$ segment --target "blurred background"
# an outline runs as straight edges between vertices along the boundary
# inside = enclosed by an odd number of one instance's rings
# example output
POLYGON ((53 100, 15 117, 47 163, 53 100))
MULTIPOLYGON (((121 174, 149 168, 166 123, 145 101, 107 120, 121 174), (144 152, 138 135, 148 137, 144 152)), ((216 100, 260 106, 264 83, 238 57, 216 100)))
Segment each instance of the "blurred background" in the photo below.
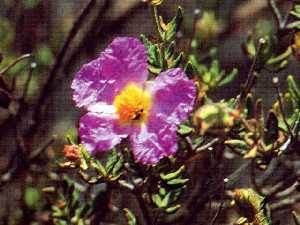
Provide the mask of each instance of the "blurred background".
MULTIPOLYGON (((0 0, 0 50, 2 61, 0 65, 0 71, 21 55, 31 53, 32 57, 23 60, 7 72, 4 77, 5 81, 11 85, 13 96, 9 96, 5 93, 0 92, 0 170, 2 175, 0 191, 0 224, 52 224, 46 220, 49 216, 44 198, 41 194, 41 188, 45 186, 53 175, 52 171, 56 169, 55 162, 61 156, 66 133, 75 135, 79 117, 82 112, 75 108, 71 95, 70 84, 76 71, 85 63, 96 57, 115 36, 133 36, 138 37, 142 34, 155 39, 157 35, 151 7, 140 0, 97 0, 87 9, 88 0, 0 0), (15 99, 22 95, 29 73, 31 77, 28 87, 26 98, 26 104, 20 106, 15 99), (74 23, 78 23, 79 17, 84 9, 88 10, 78 32, 73 28, 74 23), (70 31, 76 33, 68 45, 66 51, 61 50, 70 31), (20 146, 23 146, 23 154, 33 154, 31 162, 20 156, 20 146), (18 135, 25 137, 21 142, 17 140, 18 135), (17 112, 21 112, 22 116, 14 116, 17 112), (53 71, 53 67, 58 64, 58 68, 53 71), (27 218, 19 221, 25 214, 27 218), (63 56, 58 60, 63 51, 63 56)), ((238 94, 241 82, 245 81, 249 67, 249 63, 243 53, 241 45, 246 39, 247 34, 255 29, 258 25, 271 33, 275 28, 275 23, 266 0, 165 0, 159 11, 167 21, 171 19, 176 12, 178 4, 184 8, 184 24, 177 41, 179 48, 188 52, 193 34, 200 40, 197 47, 200 58, 208 54, 214 54, 220 61, 222 67, 228 72, 236 66, 240 71, 237 80, 230 85, 215 92, 212 98, 219 99, 233 97, 238 94)), ((269 107, 275 96, 271 73, 264 72, 257 83, 256 93, 263 97, 264 107, 269 107)), ((299 64, 293 58, 286 71, 278 74, 280 80, 285 80, 285 76, 290 73, 298 76, 299 64)), ((280 0, 278 4, 283 12, 289 10, 289 1, 280 0)), ((228 168, 224 168, 224 174, 235 166, 233 162, 228 168)), ((247 185, 248 180, 240 180, 241 185, 247 185)), ((285 88, 285 82, 280 82, 281 88, 285 88)), ((194 224, 202 224, 199 218, 199 222, 194 224)), ((288 43, 292 40, 283 40, 288 43)))

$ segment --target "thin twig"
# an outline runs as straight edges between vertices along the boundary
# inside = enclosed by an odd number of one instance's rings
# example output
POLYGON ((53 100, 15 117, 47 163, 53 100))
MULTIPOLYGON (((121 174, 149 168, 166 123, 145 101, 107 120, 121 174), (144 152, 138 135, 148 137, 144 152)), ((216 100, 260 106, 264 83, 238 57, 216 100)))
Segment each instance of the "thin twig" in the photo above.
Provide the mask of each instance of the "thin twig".
MULTIPOLYGON (((25 54, 21 56, 12 62, 0 71, 0 80, 1 84, 5 90, 9 90, 10 89, 4 79, 4 75, 12 68, 18 63, 26 59, 31 57, 33 55, 29 54, 25 54)), ((14 78, 15 80, 15 77, 14 78)))
POLYGON ((50 90, 55 79, 57 73, 61 67, 63 63, 64 56, 65 56, 71 43, 81 28, 85 21, 85 20, 95 6, 97 1, 95 0, 90 0, 89 2, 75 22, 67 37, 65 42, 57 57, 56 58, 55 63, 50 72, 45 85, 42 90, 41 93, 34 110, 34 119, 36 120, 38 117, 40 113, 42 107, 44 103, 50 92, 50 90))
POLYGON ((146 224, 147 225, 152 225, 152 219, 151 219, 149 211, 141 194, 139 191, 134 191, 134 193, 138 202, 139 206, 143 216, 144 220, 146 224))
POLYGON ((159 33, 161 38, 163 38, 164 33, 161 27, 160 23, 160 19, 159 19, 157 6, 153 6, 153 9, 154 17, 157 27, 159 33))
POLYGON ((0 76, 3 76, 4 75, 12 68, 18 63, 23 60, 31 57, 31 54, 26 54, 24 55, 23 55, 18 58, 14 61, 10 63, 10 64, 0 71, 0 76))
POLYGON ((35 159, 50 146, 55 142, 56 138, 56 136, 54 136, 48 140, 44 145, 39 148, 38 148, 30 153, 28 157, 28 160, 31 161, 35 159))
POLYGON ((0 92, 7 96, 8 98, 13 99, 14 99, 14 96, 10 93, 4 89, 2 88, 0 88, 0 92))
POLYGON ((198 152, 205 151, 209 148, 216 144, 218 142, 219 142, 220 139, 219 138, 215 138, 209 142, 208 143, 197 148, 196 149, 195 151, 198 153, 198 152))
POLYGON ((252 160, 251 163, 251 171, 250 169, 251 175, 250 173, 251 182, 254 187, 255 191, 257 191, 260 195, 264 196, 267 194, 264 194, 261 188, 258 184, 256 180, 256 174, 255 172, 256 168, 256 164, 255 160, 252 160))
POLYGON ((210 225, 215 225, 216 222, 218 217, 222 211, 224 203, 223 196, 226 188, 226 184, 224 181, 222 193, 222 197, 221 202, 217 211, 215 215, 214 216, 214 217, 211 222, 210 225))
POLYGON ((33 75, 33 71, 36 67, 36 63, 32 62, 30 65, 29 71, 24 87, 23 92, 21 98, 22 101, 25 100, 27 95, 30 83, 31 80, 33 75))
POLYGON ((255 71, 258 60, 261 52, 263 48, 263 47, 266 43, 265 39, 261 38, 259 41, 255 57, 254 58, 253 62, 250 68, 247 78, 244 89, 241 92, 237 99, 238 105, 240 104, 242 100, 246 97, 251 90, 252 86, 253 87, 256 75, 255 71))
POLYGON ((188 152, 190 152, 190 153, 194 151, 192 150, 194 150, 192 141, 190 137, 184 137, 183 139, 186 144, 187 144, 188 148, 188 152))
POLYGON ((278 83, 279 83, 279 81, 277 77, 274 77, 273 79, 273 83, 275 87, 277 95, 277 97, 279 105, 280 111, 282 115, 283 120, 286 126, 291 137, 294 138, 294 135, 290 126, 288 123, 284 110, 283 100, 281 94, 278 83))

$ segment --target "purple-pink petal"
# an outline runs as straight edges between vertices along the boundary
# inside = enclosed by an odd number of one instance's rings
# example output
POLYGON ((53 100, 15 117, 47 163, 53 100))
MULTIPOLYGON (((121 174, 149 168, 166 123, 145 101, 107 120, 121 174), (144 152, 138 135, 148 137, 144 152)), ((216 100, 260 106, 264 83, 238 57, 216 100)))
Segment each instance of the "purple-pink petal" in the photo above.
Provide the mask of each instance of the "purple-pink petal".
POLYGON ((130 138, 134 155, 136 160, 144 164, 154 164, 164 157, 173 156, 176 152, 178 147, 177 144, 177 137, 176 133, 177 129, 177 125, 186 120, 191 112, 192 112, 196 96, 196 88, 194 82, 188 79, 182 69, 172 69, 162 73, 153 81, 148 84, 147 89, 152 95, 153 99, 153 103, 147 123, 138 128, 133 131, 130 138))
POLYGON ((118 126, 117 118, 114 114, 96 113, 92 113, 90 112, 81 117, 80 122, 79 132, 82 143, 87 150, 92 153, 104 151, 108 151, 121 142, 122 139, 127 137, 129 132, 128 132, 127 128, 118 126))
POLYGON ((160 123, 160 125, 158 120, 157 123, 153 124, 149 126, 144 124, 140 127, 135 129, 132 133, 130 137, 131 145, 133 153, 135 160, 143 164, 152 165, 158 163, 160 159, 170 156, 174 155, 176 153, 178 146, 177 147, 176 128, 170 124, 164 123, 160 123))
POLYGON ((112 43, 100 54, 100 57, 87 64, 83 65, 79 72, 76 75, 72 83, 71 87, 74 91, 73 98, 77 106, 87 108, 97 103, 101 103, 112 104, 114 98, 128 83, 132 82, 138 85, 142 85, 147 78, 148 74, 147 67, 147 51, 141 41, 135 38, 125 37, 114 38, 112 43))
POLYGON ((196 89, 194 81, 188 79, 186 75, 182 69, 177 68, 168 70, 162 73, 149 85, 148 89, 152 93, 153 97, 153 104, 152 109, 150 112, 150 116, 152 116, 154 120, 158 119, 174 125, 178 125, 187 119, 189 115, 193 110, 194 105, 196 96, 196 89))

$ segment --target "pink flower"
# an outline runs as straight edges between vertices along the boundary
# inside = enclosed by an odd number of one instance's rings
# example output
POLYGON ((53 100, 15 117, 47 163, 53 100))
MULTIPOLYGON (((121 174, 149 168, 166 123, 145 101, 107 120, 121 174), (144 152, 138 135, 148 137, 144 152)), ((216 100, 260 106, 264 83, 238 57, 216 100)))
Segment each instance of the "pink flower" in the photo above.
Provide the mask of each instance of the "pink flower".
POLYGON ((193 109, 196 93, 196 89, 193 81, 189 80, 182 69, 177 68, 168 70, 162 73, 155 79, 151 81, 147 81, 148 73, 147 66, 147 51, 143 44, 136 38, 120 37, 115 39, 100 55, 100 57, 83 66, 76 75, 72 83, 71 87, 74 91, 73 98, 78 107, 83 107, 88 111, 80 120, 80 124, 79 133, 83 144, 89 152, 94 153, 100 151, 106 151, 111 149, 118 144, 125 138, 129 138, 133 153, 136 160, 144 164, 156 164, 161 158, 173 155, 177 152, 177 127, 181 122, 186 120, 193 109))

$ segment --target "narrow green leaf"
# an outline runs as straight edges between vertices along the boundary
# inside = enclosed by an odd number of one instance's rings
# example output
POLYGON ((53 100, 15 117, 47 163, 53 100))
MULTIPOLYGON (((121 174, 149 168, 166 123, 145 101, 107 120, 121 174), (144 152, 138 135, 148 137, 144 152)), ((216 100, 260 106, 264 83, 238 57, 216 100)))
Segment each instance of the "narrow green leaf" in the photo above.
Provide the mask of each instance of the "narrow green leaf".
POLYGON ((171 192, 168 192, 162 200, 161 203, 161 208, 166 208, 169 204, 171 196, 171 192))
POLYGON ((161 205, 162 207, 162 200, 160 196, 161 195, 156 194, 152 194, 152 196, 151 197, 153 202, 157 207, 162 208, 161 205))
POLYGON ((165 180, 166 181, 170 181, 180 176, 185 171, 185 167, 184 165, 182 166, 177 170, 174 172, 173 172, 166 174, 161 173, 160 175, 161 179, 165 180))
POLYGON ((105 168, 99 160, 95 159, 92 161, 92 165, 97 171, 99 173, 103 176, 105 177, 107 176, 107 172, 105 168))
POLYGON ((248 146, 246 142, 242 140, 234 139, 229 139, 231 140, 226 140, 224 143, 227 145, 231 146, 231 147, 240 149, 245 150, 249 147, 248 146))
POLYGON ((288 88, 289 92, 291 93, 292 97, 296 97, 298 100, 299 102, 300 100, 300 91, 295 81, 293 76, 291 75, 290 74, 287 78, 288 88))
POLYGON ((184 71, 190 79, 192 79, 194 75, 194 69, 192 63, 189 61, 188 61, 185 66, 184 69, 184 71))
POLYGON ((105 166, 107 173, 110 173, 113 169, 116 163, 118 162, 119 158, 119 157, 116 150, 114 149, 113 149, 110 154, 108 158, 107 162, 105 166))
POLYGON ((26 204, 29 208, 36 208, 38 204, 40 199, 40 195, 39 191, 35 188, 31 187, 27 187, 25 193, 24 199, 26 204))
POLYGON ((183 20, 183 11, 181 7, 178 7, 177 13, 175 17, 171 20, 171 22, 167 24, 167 29, 165 33, 165 37, 164 40, 168 42, 169 42, 173 41, 176 37, 176 35, 180 28, 183 20))
POLYGON ((179 66, 182 61, 184 54, 185 53, 181 52, 174 61, 170 64, 169 68, 175 68, 179 67, 179 66))
POLYGON ((238 74, 238 70, 236 68, 234 69, 233 69, 231 73, 227 75, 224 79, 221 80, 218 84, 219 87, 224 86, 230 83, 235 79, 238 74))
POLYGON ((124 161, 122 157, 119 157, 119 159, 115 165, 112 171, 113 176, 118 176, 120 172, 124 165, 124 161))
POLYGON ((175 41, 172 41, 170 45, 168 47, 165 52, 165 59, 169 60, 174 58, 175 52, 175 41))
POLYGON ((265 143, 268 145, 275 142, 278 138, 279 134, 278 120, 277 117, 274 112, 270 111, 268 117, 266 125, 266 130, 264 140, 265 138, 265 143))
POLYGON ((178 178, 171 180, 167 181, 167 184, 170 185, 176 185, 174 186, 181 185, 185 185, 189 180, 190 179, 185 179, 178 178))
POLYGON ((125 213, 126 218, 127 220, 127 224, 130 225, 137 225, 137 221, 136 217, 128 208, 124 208, 123 210, 125 213))
POLYGON ((295 224, 296 225, 300 225, 300 217, 294 210, 292 213, 295 224))
POLYGON ((173 206, 166 209, 166 212, 170 214, 174 213, 182 206, 179 204, 174 206, 173 206))
POLYGON ((183 135, 181 136, 186 136, 191 134, 191 133, 195 132, 195 129, 189 126, 182 124, 178 127, 180 128, 177 130, 178 134, 183 135))

